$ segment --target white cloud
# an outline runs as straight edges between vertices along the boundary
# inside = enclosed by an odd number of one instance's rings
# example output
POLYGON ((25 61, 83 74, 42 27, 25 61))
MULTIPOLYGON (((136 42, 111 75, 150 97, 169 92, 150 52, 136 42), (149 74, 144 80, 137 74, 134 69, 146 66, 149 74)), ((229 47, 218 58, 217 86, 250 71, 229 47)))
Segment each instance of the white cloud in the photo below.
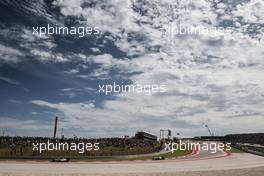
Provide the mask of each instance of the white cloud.
MULTIPOLYGON (((93 128, 98 127, 104 129, 110 128, 117 129, 123 125, 132 129, 141 128, 148 128, 156 130, 165 126, 183 130, 187 134, 196 134, 193 129, 202 130, 205 122, 218 129, 217 133, 222 133, 232 126, 234 131, 243 133, 243 128, 238 126, 244 126, 246 131, 257 131, 262 129, 263 123, 260 119, 262 113, 264 84, 263 75, 263 59, 264 51, 257 34, 253 37, 240 30, 235 30, 230 34, 221 35, 214 37, 203 35, 197 35, 175 36, 172 42, 162 35, 162 28, 171 21, 174 25, 182 23, 192 26, 198 25, 211 26, 218 25, 222 20, 232 18, 238 23, 262 23, 260 9, 264 8, 261 1, 257 1, 240 4, 224 17, 217 18, 218 13, 210 1, 194 1, 178 5, 176 1, 153 1, 143 4, 137 0, 133 6, 141 10, 133 10, 131 2, 112 1, 108 2, 100 1, 93 7, 82 7, 83 1, 79 1, 73 4, 73 1, 67 0, 55 3, 61 8, 61 12, 65 15, 81 16, 85 18, 88 24, 94 24, 111 33, 115 45, 129 56, 139 55, 131 59, 119 60, 108 54, 104 54, 89 57, 88 62, 100 64, 101 68, 95 70, 91 75, 83 75, 86 79, 95 76, 107 76, 110 69, 117 68, 125 72, 141 72, 128 78, 135 84, 165 84, 167 89, 166 94, 155 94, 151 96, 143 96, 139 94, 133 94, 123 93, 116 95, 114 100, 103 101, 103 108, 96 108, 89 103, 66 103, 50 104, 46 102, 33 102, 39 105, 51 107, 63 112, 72 124, 81 126, 86 123, 93 128), (159 52, 155 47, 160 47, 163 52, 159 52), (239 16, 243 17, 243 21, 238 21, 239 16), (259 125, 254 124, 255 120, 259 125), (239 117, 234 117, 236 113, 239 117), (142 14, 137 12, 145 12, 142 14)), ((220 2, 216 7, 221 10, 231 6, 220 2)))
POLYGON ((4 130, 5 131, 5 135, 14 136, 21 136, 21 134, 23 134, 22 136, 32 136, 33 133, 34 135, 35 136, 51 136, 52 134, 53 124, 47 124, 43 123, 40 125, 38 120, 22 120, 9 117, 0 117, 0 129, 4 130))
POLYGON ((20 82, 17 81, 7 77, 1 76, 0 75, 0 80, 4 81, 10 84, 16 85, 20 85, 20 82))
MULTIPOLYGON (((109 54, 104 54, 102 49, 100 55, 92 56, 87 56, 83 54, 69 54, 65 55, 36 48, 31 49, 33 55, 40 56, 41 60, 50 61, 51 55, 60 54, 55 59, 63 62, 78 59, 86 63, 99 64, 99 68, 93 69, 91 73, 82 74, 79 67, 71 69, 69 73, 75 74, 78 78, 111 79, 110 71, 115 69, 123 73, 139 73, 125 77, 135 84, 166 84, 167 93, 148 96, 137 94, 122 93, 114 96, 112 100, 106 100, 102 103, 102 107, 95 107, 94 102, 66 103, 67 102, 52 103, 45 101, 31 101, 36 105, 55 109, 63 113, 68 123, 68 127, 79 127, 84 130, 88 128, 98 133, 103 130, 114 132, 118 130, 131 131, 141 128, 148 128, 154 131, 164 127, 183 130, 186 134, 194 135, 199 132, 204 133, 202 124, 207 123, 217 129, 217 133, 231 132, 230 127, 234 132, 253 131, 262 130, 263 124, 261 117, 263 113, 264 88, 263 69, 264 65, 263 30, 259 29, 263 23, 263 1, 253 0, 247 3, 241 3, 234 7, 227 3, 219 3, 215 6, 208 0, 191 1, 179 5, 177 1, 164 0, 144 1, 123 1, 119 0, 101 1, 96 2, 92 7, 86 6, 82 0, 75 1, 71 0, 56 0, 54 5, 59 7, 63 16, 72 16, 85 19, 85 24, 99 26, 102 32, 109 32, 111 36, 104 40, 111 40, 117 48, 126 53, 127 58, 118 59, 109 54), (231 20, 230 24, 234 24, 234 31, 213 37, 206 35, 182 35, 169 39, 163 35, 163 27, 171 23, 175 25, 184 24, 188 26, 202 25, 208 27, 217 26, 226 20, 231 20), (246 32, 251 29, 253 24, 257 25, 256 32, 246 32)), ((53 42, 49 40, 47 47, 54 48, 53 42)), ((76 95, 69 90, 71 98, 76 95)), ((106 47, 103 43, 101 47, 106 47)))
POLYGON ((73 88, 66 88, 59 90, 62 92, 58 94, 62 96, 68 96, 69 98, 73 98, 79 96, 83 94, 83 89, 73 88))
POLYGON ((76 1, 68 0, 58 0, 53 2, 54 5, 59 6, 63 15, 68 16, 75 16, 84 18, 88 24, 99 27, 102 32, 110 32, 117 35, 124 29, 131 31, 134 31, 138 29, 138 27, 135 23, 135 17, 136 15, 131 8, 132 5, 130 1, 115 0, 90 2, 91 4, 95 4, 90 7, 82 7, 85 1, 81 0, 76 1))
POLYGON ((15 63, 19 61, 19 57, 24 56, 24 55, 20 50, 7 46, 0 44, 0 62, 9 63, 15 63))
POLYGON ((264 22, 264 2, 261 0, 252 0, 248 3, 245 3, 237 6, 237 10, 233 12, 234 15, 238 17, 242 17, 243 22, 250 23, 256 23, 263 24, 264 22))

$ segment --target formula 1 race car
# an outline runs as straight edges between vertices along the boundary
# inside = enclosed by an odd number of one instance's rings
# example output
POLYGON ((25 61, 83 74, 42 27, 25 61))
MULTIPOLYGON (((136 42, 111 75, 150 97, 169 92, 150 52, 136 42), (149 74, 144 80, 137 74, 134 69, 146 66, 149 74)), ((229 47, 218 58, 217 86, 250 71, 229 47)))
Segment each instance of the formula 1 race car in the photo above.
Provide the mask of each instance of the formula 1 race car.
POLYGON ((151 159, 153 160, 164 160, 166 158, 163 156, 156 156, 151 159))
POLYGON ((68 158, 56 158, 54 159, 53 159, 49 162, 69 162, 71 160, 68 158))

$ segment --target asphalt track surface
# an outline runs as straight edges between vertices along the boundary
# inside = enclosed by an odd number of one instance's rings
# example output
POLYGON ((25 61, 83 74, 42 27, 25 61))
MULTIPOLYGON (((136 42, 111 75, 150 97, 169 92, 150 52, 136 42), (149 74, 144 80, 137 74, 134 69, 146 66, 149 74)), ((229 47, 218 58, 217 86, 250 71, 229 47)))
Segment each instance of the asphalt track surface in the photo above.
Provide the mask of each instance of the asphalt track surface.
POLYGON ((97 162, 78 162, 60 163, 40 162, 28 161, 24 162, 8 161, 4 161, 0 162, 0 176, 31 176, 39 175, 44 176, 48 175, 52 176, 54 175, 59 176, 69 175, 73 176, 99 175, 97 176, 113 175, 117 176, 122 175, 151 175, 155 176, 168 175, 190 176, 195 175, 219 175, 223 175, 224 173, 228 175, 251 176, 263 176, 264 170, 264 157, 262 157, 246 153, 237 153, 231 154, 224 151, 217 151, 216 153, 212 153, 212 151, 204 150, 194 150, 193 153, 186 156, 155 161, 148 160, 146 161, 141 160, 131 161, 119 161, 97 162))

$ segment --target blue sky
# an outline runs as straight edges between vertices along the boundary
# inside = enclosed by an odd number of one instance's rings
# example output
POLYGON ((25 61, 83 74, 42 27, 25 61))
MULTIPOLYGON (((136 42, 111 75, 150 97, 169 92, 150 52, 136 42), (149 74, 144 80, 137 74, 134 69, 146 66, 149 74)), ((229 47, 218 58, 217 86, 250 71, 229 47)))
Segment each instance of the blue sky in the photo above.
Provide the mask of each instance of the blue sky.
POLYGON ((34 135, 51 136, 54 116, 59 116, 59 130, 63 125, 65 136, 76 136, 94 137, 132 135, 138 130, 145 130, 157 134, 160 129, 172 129, 174 134, 180 133, 184 136, 207 135, 207 131, 204 125, 208 124, 216 134, 221 135, 230 133, 253 132, 263 132, 264 79, 263 74, 264 59, 263 40, 264 14, 264 2, 260 0, 242 1, 231 0, 227 1, 213 1, 199 0, 185 1, 155 0, 150 2, 146 1, 127 1, 119 0, 99 1, 89 0, 21 1, 13 1, 3 0, 0 4, 0 128, 10 135, 34 135), (54 35, 47 35, 42 37, 32 34, 32 27, 48 25, 46 24, 65 26, 86 26, 99 27, 101 35, 80 38, 76 36, 54 35), (113 82, 133 84, 165 84, 167 89, 163 94, 158 93, 147 96, 142 94, 125 92, 106 95, 98 93, 98 85, 105 84, 112 84, 113 82), (209 35, 185 35, 168 38, 164 34, 164 28, 167 24, 192 26, 219 27, 232 27, 232 33, 224 33, 213 37, 209 35))

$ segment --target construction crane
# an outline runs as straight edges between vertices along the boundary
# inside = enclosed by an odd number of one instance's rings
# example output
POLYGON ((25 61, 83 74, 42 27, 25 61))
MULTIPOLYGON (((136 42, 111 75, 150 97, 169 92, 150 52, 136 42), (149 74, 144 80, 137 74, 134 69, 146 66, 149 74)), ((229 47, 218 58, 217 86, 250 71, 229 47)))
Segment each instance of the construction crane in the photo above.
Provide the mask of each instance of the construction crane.
POLYGON ((205 127, 207 128, 210 135, 210 136, 214 136, 214 135, 211 131, 208 125, 206 123, 205 127))

